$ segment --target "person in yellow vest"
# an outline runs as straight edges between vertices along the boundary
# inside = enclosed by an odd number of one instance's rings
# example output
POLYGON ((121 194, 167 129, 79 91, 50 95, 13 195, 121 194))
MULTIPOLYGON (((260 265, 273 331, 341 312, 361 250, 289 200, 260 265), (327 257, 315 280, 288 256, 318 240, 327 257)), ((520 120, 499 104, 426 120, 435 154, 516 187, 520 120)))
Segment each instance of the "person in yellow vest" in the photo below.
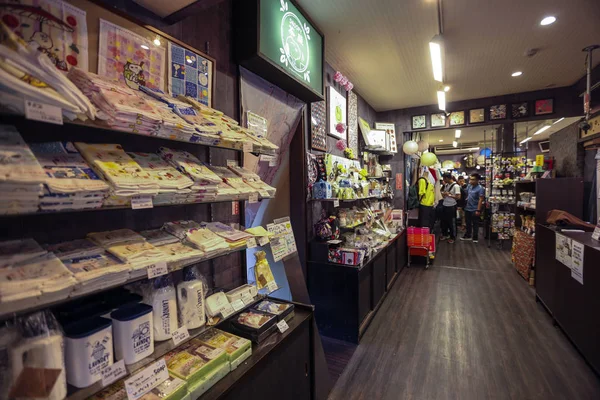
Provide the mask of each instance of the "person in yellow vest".
POLYGON ((435 198, 434 185, 429 178, 430 172, 425 168, 422 174, 418 181, 419 209, 419 227, 429 227, 432 233, 435 221, 435 215, 433 206, 435 198))

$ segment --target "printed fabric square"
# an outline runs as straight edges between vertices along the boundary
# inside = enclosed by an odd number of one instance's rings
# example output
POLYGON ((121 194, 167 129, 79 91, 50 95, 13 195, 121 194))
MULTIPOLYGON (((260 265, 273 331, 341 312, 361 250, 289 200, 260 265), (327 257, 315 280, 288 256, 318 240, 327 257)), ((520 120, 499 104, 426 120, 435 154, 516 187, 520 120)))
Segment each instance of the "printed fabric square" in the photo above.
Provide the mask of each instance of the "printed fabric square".
POLYGON ((212 95, 213 65, 211 61, 193 51, 168 41, 168 56, 171 72, 168 77, 168 93, 174 96, 181 94, 191 97, 204 105, 211 106, 212 100, 212 95))
POLYGON ((184 79, 185 77, 185 66, 181 64, 173 63, 171 65, 171 76, 174 78, 180 79, 184 79))
POLYGON ((197 64, 198 60, 196 54, 188 50, 185 50, 185 59, 186 65, 190 67, 191 68, 197 69, 197 64))
POLYGON ((172 91, 171 95, 174 96, 180 95, 185 95, 185 82, 182 80, 173 80, 172 85, 172 91))
POLYGON ((195 98, 198 98, 198 93, 197 86, 195 83, 187 82, 185 84, 185 95, 188 96, 195 98))
POLYGON ((195 84, 199 83, 197 81, 197 74, 195 70, 191 68, 189 68, 189 73, 185 73, 185 80, 186 82, 190 82, 195 84))

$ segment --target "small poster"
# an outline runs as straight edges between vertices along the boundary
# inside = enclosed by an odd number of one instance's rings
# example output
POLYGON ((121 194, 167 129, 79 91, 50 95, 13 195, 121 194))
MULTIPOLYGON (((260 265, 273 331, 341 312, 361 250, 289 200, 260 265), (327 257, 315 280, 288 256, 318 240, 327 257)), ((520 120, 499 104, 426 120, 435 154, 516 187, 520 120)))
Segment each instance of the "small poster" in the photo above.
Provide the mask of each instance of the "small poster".
POLYGON ((572 240, 566 236, 556 233, 556 253, 555 258, 560 262, 567 266, 567 267, 572 268, 572 240))
POLYGON ((572 260, 571 277, 576 280, 583 285, 584 284, 583 279, 584 257, 584 252, 585 246, 581 243, 572 240, 572 260))
POLYGON ((257 136, 263 138, 267 138, 268 128, 268 123, 267 119, 257 114, 247 111, 247 127, 250 131, 254 132, 257 136))
POLYGON ((396 176, 396 190, 402 190, 403 186, 403 174, 401 173, 397 173, 396 176))
POLYGON ((212 100, 212 74, 213 66, 211 61, 192 51, 168 41, 168 58, 169 62, 168 89, 169 94, 175 97, 178 95, 188 96, 193 98, 207 106, 211 106, 212 100))
POLYGON ((386 131, 387 138, 386 143, 386 150, 396 154, 397 152, 396 136, 395 129, 395 123, 383 123, 375 122, 375 129, 382 130, 386 131), (389 146, 387 145, 389 142, 389 146))
POLYGON ((136 90, 143 86, 164 91, 164 77, 165 51, 164 47, 157 46, 152 41, 100 18, 98 60, 98 74, 124 83, 129 87, 136 90))
POLYGON ((274 261, 278 261, 282 259, 286 256, 295 253, 297 250, 295 239, 289 217, 285 217, 274 220, 274 224, 267 224, 267 230, 274 235, 270 239, 274 261))
POLYGON ((327 106, 329 110, 329 130, 328 134, 339 139, 347 139, 346 131, 347 127, 347 108, 346 97, 338 92, 331 86, 329 86, 329 97, 327 106))

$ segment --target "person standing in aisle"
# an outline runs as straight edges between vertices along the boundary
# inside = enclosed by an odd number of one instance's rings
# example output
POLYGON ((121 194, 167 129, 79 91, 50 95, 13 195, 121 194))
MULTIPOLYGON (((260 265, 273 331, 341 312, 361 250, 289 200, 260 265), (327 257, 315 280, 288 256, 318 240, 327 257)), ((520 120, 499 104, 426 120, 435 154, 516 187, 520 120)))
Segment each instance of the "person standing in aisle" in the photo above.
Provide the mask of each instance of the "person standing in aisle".
POLYGON ((467 185, 464 176, 460 175, 458 178, 457 182, 460 188, 461 196, 459 200, 457 200, 457 204, 458 216, 457 225, 464 229, 465 225, 464 206, 465 208, 468 193, 467 190, 467 185))
POLYGON ((430 173, 426 168, 418 180, 419 211, 419 227, 429 227, 432 233, 435 222, 434 203, 435 198, 434 185, 430 182, 429 177, 430 173))
POLYGON ((470 175, 467 198, 465 207, 466 233, 461 239, 463 241, 468 241, 472 240, 474 243, 478 243, 479 226, 479 222, 483 206, 485 194, 485 190, 479 183, 480 175, 476 173, 470 175))
POLYGON ((443 206, 441 222, 442 234, 439 240, 448 240, 448 243, 454 243, 456 236, 456 223, 457 201, 461 197, 459 185, 453 181, 452 175, 449 173, 445 173, 443 177, 444 186, 442 191, 443 201, 443 206))

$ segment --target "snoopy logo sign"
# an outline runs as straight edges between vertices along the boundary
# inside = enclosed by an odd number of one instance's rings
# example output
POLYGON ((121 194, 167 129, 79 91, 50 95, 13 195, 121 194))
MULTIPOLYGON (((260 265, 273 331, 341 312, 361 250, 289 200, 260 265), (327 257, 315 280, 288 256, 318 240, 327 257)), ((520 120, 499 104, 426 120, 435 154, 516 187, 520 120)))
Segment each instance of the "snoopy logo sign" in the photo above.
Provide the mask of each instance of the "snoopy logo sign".
POLYGON ((280 0, 280 11, 284 13, 280 23, 281 45, 280 50, 281 54, 280 61, 284 65, 289 67, 305 81, 310 83, 310 75, 311 71, 308 69, 310 61, 310 27, 305 23, 303 23, 295 12, 289 10, 288 2, 284 0, 280 0))

